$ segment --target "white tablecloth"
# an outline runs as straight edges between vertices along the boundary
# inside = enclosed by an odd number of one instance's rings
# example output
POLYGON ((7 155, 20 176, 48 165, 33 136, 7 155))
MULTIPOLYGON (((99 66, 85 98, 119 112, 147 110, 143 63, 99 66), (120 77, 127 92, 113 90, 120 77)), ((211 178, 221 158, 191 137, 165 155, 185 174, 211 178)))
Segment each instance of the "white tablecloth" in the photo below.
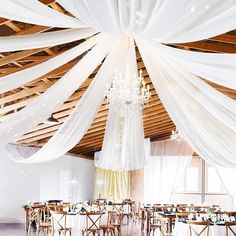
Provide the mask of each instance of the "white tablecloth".
MULTIPOLYGON (((177 222, 175 223, 175 227, 173 231, 173 236, 190 236, 189 225, 187 223, 177 222)), ((215 225, 211 225, 210 228, 209 232, 209 236, 226 236, 226 227, 224 226, 215 225)), ((203 226, 194 226, 194 230, 195 228, 197 232, 200 232, 203 226)), ((231 231, 230 233, 229 231, 229 236, 234 236, 231 231)), ((231 227, 236 231, 236 227, 235 226, 231 227)), ((203 236, 207 235, 206 234, 206 233, 202 235, 203 236)), ((194 236, 194 233, 193 234, 194 236)))

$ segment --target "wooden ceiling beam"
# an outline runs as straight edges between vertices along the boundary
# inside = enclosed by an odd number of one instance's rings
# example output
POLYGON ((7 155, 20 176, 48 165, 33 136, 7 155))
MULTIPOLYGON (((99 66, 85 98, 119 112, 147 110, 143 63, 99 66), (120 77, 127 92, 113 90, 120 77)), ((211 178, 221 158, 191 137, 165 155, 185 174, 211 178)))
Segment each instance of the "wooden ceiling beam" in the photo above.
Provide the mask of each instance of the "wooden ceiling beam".
MULTIPOLYGON (((0 66, 2 66, 19 60, 25 58, 41 51, 42 51, 42 48, 38 49, 34 49, 22 51, 16 52, 17 53, 12 53, 2 58, 0 58, 0 66)), ((45 47, 44 49, 46 49, 45 47)), ((47 59, 48 61, 48 58, 47 59)))
MULTIPOLYGON (((85 154, 89 156, 93 156, 94 154, 94 152, 102 150, 101 149, 102 145, 100 142, 99 144, 95 146, 96 145, 91 146, 91 145, 88 146, 78 147, 71 149, 70 152, 78 153, 83 154, 85 154)), ((160 133, 158 134, 160 135, 156 136, 154 140, 156 140, 158 138, 158 140, 165 140, 170 138, 170 132, 162 132, 164 133, 160 133)), ((151 136, 151 135, 152 134, 148 135, 151 136)))
MULTIPOLYGON (((56 129, 52 129, 52 131, 50 131, 47 133, 38 134, 34 136, 32 136, 25 138, 23 135, 22 139, 17 142, 18 143, 29 143, 34 142, 41 139, 49 138, 54 134, 56 129)), ((165 123, 166 122, 172 122, 168 116, 164 116, 167 118, 160 120, 158 120, 158 116, 154 118, 152 114, 152 118, 144 120, 144 126, 146 125, 150 125, 154 124, 157 125, 161 125, 165 123)), ((92 127, 85 135, 84 137, 87 138, 91 138, 95 135, 97 135, 100 131, 104 132, 106 124, 106 122, 103 123, 96 127, 92 127)))
POLYGON ((234 44, 229 44, 218 42, 214 42, 213 44, 211 40, 203 40, 205 41, 193 42, 189 43, 185 43, 177 44, 177 46, 183 48, 184 50, 187 46, 188 49, 192 49, 197 50, 195 49, 202 51, 210 52, 227 53, 236 53, 236 45, 234 44))
MULTIPOLYGON (((64 116, 61 115, 59 116, 56 114, 53 116, 58 119, 60 123, 59 125, 55 125, 48 127, 47 125, 43 124, 38 125, 34 130, 24 135, 20 140, 26 139, 39 134, 43 134, 47 132, 53 131, 58 129, 63 122, 64 122, 67 117, 68 114, 72 111, 68 110, 64 112, 63 113, 64 116), (36 132, 37 130, 37 134, 36 132)), ((107 111, 106 109, 102 110, 102 108, 98 113, 93 122, 91 126, 88 130, 88 132, 95 127, 96 127, 105 122, 106 122, 107 116, 107 111)), ((152 106, 154 107, 152 109, 151 107, 149 111, 145 109, 145 113, 143 116, 145 121, 146 117, 147 117, 153 114, 154 112, 158 114, 158 118, 159 116, 161 118, 163 115, 168 116, 167 112, 161 107, 160 107, 156 105, 161 103, 158 103, 152 106)))
POLYGON ((208 40, 212 41, 222 42, 225 43, 236 44, 236 35, 228 33, 226 34, 225 34, 213 37, 208 40))
MULTIPOLYGON (((28 133, 18 140, 18 142, 31 142, 33 138, 34 140, 34 141, 38 139, 45 138, 50 136, 53 135, 60 126, 61 124, 59 125, 55 125, 50 127, 45 130, 46 129, 39 130, 35 132, 28 133)), ((98 119, 98 117, 96 117, 90 128, 87 133, 91 133, 95 127, 95 125, 97 125, 103 129, 104 129, 106 120, 107 110, 105 110, 105 115, 103 112, 103 116, 98 119)), ((147 114, 144 116, 143 120, 146 121, 148 117, 153 116, 154 111, 156 114, 157 109, 153 110, 150 110, 149 115, 147 114)), ((162 113, 162 114, 159 115, 162 116, 163 114, 162 112, 165 112, 164 108, 159 106, 158 109, 158 113, 162 113)), ((101 115, 101 112, 99 112, 98 115, 101 115)), ((166 112, 165 114, 167 116, 168 116, 166 112)))
MULTIPOLYGON (((95 144, 101 145, 103 142, 104 132, 99 134, 98 134, 91 139, 85 138, 82 139, 79 144, 76 145, 75 148, 80 147, 86 145, 97 145, 95 144)), ((158 129, 152 130, 154 129, 146 129, 145 133, 145 137, 149 137, 154 132, 157 134, 159 134, 163 132, 167 132, 170 133, 171 131, 171 130, 175 129, 175 125, 172 123, 166 123, 166 124, 162 126, 158 126, 158 129)))
MULTIPOLYGON (((81 146, 84 145, 91 145, 102 144, 104 135, 104 132, 101 132, 101 133, 95 136, 93 136, 93 139, 86 139, 84 135, 84 137, 79 144, 75 146, 76 148, 81 146)), ((174 129, 175 127, 173 123, 169 123, 169 124, 161 126, 158 127, 158 130, 155 130, 155 133, 168 132, 174 129), (169 129, 167 132, 166 129, 169 129)), ((33 142, 29 144, 31 145, 41 147, 49 140, 47 139, 43 139, 39 141, 41 142, 33 142)), ((152 133, 153 135, 153 129, 147 129, 145 132, 145 137, 150 137, 148 136, 152 133)))

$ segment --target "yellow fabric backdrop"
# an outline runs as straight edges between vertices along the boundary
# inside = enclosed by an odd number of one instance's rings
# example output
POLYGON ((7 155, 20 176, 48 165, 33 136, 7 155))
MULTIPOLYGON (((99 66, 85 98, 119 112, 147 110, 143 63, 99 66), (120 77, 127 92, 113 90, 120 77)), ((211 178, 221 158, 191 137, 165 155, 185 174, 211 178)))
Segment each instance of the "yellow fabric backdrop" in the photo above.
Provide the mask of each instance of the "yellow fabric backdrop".
POLYGON ((111 200, 115 200, 117 201, 129 198, 130 196, 130 173, 127 171, 115 171, 105 170, 100 168, 96 168, 95 179, 95 185, 94 198, 96 199, 100 197, 101 198, 105 198, 111 200))

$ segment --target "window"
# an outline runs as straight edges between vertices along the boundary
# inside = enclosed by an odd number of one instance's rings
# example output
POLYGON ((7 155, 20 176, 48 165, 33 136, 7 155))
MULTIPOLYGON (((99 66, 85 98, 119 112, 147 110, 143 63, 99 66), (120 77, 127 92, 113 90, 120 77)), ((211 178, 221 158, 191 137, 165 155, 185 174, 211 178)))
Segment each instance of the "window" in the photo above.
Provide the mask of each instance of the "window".
POLYGON ((230 206, 230 198, 220 180, 217 173, 216 169, 212 166, 204 161, 201 157, 193 157, 190 165, 186 171, 185 175, 182 179, 174 194, 172 196, 172 202, 177 203, 188 203, 199 204, 205 202, 209 205, 219 205, 226 209, 230 206))
POLYGON ((205 177, 206 184, 205 182, 206 188, 206 193, 225 193, 225 190, 218 176, 217 172, 215 168, 209 165, 206 165, 206 179, 205 177))
POLYGON ((186 174, 186 191, 189 192, 198 192, 198 167, 191 167, 187 169, 186 174))
POLYGON ((181 181, 176 191, 176 192, 181 193, 200 193, 200 184, 201 166, 201 159, 198 157, 194 157, 191 162, 190 165, 186 171, 186 173, 185 175, 181 181))

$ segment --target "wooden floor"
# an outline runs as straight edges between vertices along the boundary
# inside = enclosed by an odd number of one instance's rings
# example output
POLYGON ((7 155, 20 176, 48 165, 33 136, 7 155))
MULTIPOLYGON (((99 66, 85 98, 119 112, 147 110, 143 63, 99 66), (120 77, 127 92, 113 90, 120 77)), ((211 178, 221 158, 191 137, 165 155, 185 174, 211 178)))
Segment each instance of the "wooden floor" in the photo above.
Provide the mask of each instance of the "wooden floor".
MULTIPOLYGON (((24 236, 25 234, 24 225, 20 224, 0 224, 0 236, 24 236)), ((132 224, 128 226, 126 225, 122 227, 122 231, 121 236, 145 236, 147 235, 145 232, 141 231, 141 228, 139 224, 132 224)), ((31 232, 30 236, 36 236, 36 234, 35 232, 31 232)), ((158 232, 157 234, 156 232, 155 236, 159 236, 158 232)), ((78 235, 71 235, 74 236, 80 236, 78 235)), ((152 233, 151 235, 153 235, 152 233)))

